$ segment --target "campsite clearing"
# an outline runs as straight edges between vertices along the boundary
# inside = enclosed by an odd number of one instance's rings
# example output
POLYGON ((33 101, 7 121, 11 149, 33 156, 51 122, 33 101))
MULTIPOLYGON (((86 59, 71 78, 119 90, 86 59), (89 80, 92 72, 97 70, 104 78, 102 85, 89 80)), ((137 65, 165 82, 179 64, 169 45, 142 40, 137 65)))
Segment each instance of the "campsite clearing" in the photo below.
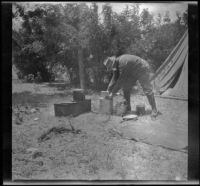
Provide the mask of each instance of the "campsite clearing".
MULTIPOLYGON (((98 108, 99 94, 95 92, 85 95, 92 100, 92 110, 95 112, 85 113, 74 118, 58 117, 54 116, 53 104, 68 101, 72 99, 72 90, 62 83, 57 84, 55 83, 32 84, 16 82, 13 81, 12 107, 13 111, 12 116, 12 167, 13 179, 38 179, 93 180, 187 180, 187 160, 188 156, 187 151, 171 150, 157 145, 131 139, 124 135, 121 129, 136 124, 132 121, 120 123, 121 119, 120 117, 111 116, 110 121, 106 115, 97 114, 98 108), (70 126, 70 122, 74 129, 70 126), (17 119, 19 123, 16 123, 17 119)), ((157 129, 163 134, 163 129, 160 124, 164 123, 167 128, 172 131, 173 127, 179 128, 181 132, 187 132, 187 101, 156 98, 158 108, 162 113, 155 122, 151 121, 149 114, 139 118, 137 124, 149 130, 154 125, 158 125, 157 129)), ((144 102, 147 107, 147 112, 150 107, 145 96, 136 95, 132 97, 132 101, 133 111, 137 102, 144 102)))

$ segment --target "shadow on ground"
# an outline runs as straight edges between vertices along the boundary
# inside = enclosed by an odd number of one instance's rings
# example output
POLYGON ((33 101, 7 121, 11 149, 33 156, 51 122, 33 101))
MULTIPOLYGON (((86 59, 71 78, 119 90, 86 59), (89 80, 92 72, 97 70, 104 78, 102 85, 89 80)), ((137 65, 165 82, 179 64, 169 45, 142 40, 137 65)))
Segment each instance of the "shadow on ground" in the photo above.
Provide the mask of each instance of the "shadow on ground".
POLYGON ((43 104, 47 104, 48 102, 54 98, 60 98, 68 96, 72 95, 71 94, 70 92, 66 93, 57 93, 52 95, 44 94, 41 93, 35 94, 30 91, 24 91, 22 92, 16 92, 12 94, 12 105, 21 104, 19 105, 33 104, 37 106, 42 106, 43 104))
MULTIPOLYGON (((151 115, 152 110, 151 109, 146 109, 145 112, 144 116, 145 115, 151 115)), ((137 111, 135 110, 132 111, 128 114, 132 114, 137 115, 137 111)))

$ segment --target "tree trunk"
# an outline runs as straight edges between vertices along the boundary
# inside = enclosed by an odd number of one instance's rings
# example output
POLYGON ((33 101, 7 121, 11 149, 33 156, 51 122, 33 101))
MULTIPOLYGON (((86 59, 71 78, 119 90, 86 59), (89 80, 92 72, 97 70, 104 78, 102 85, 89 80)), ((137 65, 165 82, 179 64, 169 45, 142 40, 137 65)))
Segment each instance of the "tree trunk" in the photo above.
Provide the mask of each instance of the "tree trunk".
POLYGON ((79 69, 79 73, 80 85, 81 89, 84 89, 85 91, 85 70, 84 72, 85 68, 84 70, 83 55, 83 51, 82 47, 79 47, 78 52, 78 59, 79 69))

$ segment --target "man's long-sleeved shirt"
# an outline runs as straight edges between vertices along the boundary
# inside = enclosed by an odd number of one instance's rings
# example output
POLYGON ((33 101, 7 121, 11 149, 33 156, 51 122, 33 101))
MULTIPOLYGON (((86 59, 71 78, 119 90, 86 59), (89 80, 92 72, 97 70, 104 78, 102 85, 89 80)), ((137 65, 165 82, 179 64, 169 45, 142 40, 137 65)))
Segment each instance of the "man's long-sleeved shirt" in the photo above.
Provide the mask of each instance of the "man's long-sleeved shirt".
POLYGON ((150 72, 150 67, 148 63, 146 61, 139 57, 134 55, 124 54, 115 59, 115 62, 114 62, 112 67, 113 75, 108 87, 108 91, 114 93, 116 93, 119 89, 123 88, 124 89, 130 89, 134 84, 135 86, 136 81, 143 75, 150 72))

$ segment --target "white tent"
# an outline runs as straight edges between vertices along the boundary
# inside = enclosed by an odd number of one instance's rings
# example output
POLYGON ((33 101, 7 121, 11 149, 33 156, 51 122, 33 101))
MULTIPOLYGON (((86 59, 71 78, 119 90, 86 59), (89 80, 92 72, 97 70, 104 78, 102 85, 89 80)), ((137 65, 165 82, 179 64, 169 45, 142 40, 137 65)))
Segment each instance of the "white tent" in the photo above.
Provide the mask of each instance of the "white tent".
POLYGON ((188 98, 188 31, 186 31, 183 36, 168 57, 156 72, 153 78, 152 79, 156 92, 158 92, 163 96, 167 96, 167 97, 183 99, 187 100, 188 98))

